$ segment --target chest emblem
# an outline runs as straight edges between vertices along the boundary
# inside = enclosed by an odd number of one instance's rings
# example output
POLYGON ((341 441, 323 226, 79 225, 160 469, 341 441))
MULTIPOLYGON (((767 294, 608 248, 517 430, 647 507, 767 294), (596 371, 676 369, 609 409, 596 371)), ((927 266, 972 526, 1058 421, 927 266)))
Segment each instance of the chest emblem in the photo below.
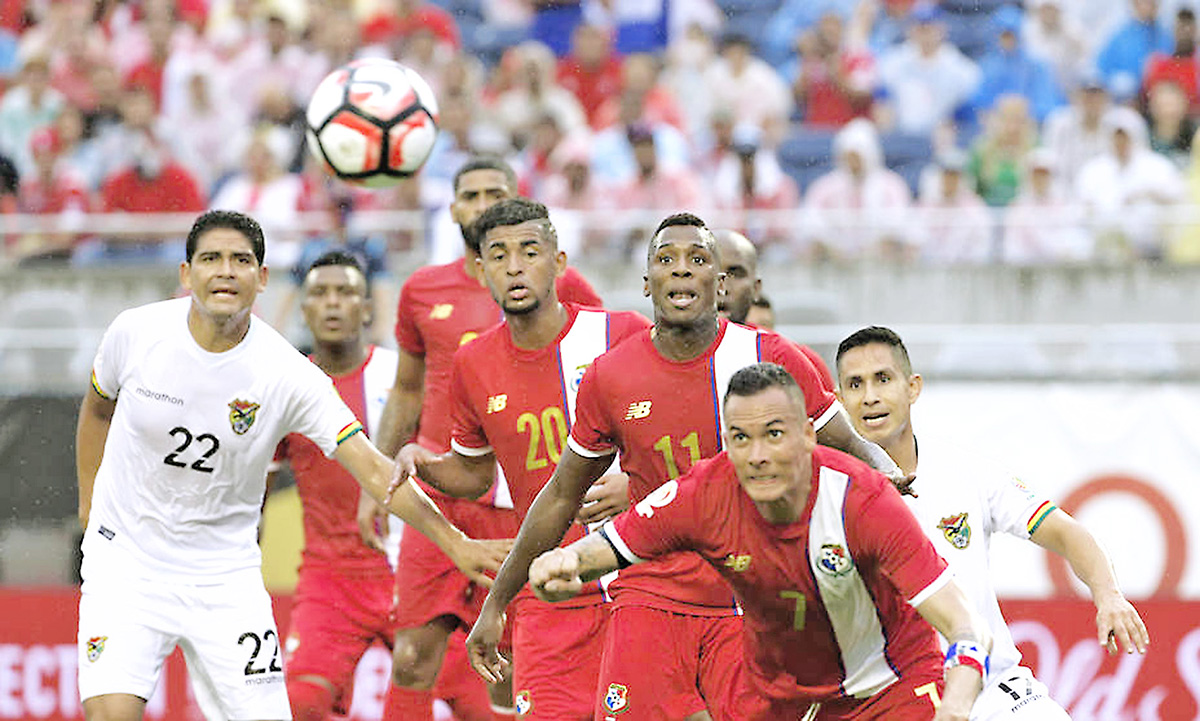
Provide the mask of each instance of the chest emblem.
POLYGON ((449 318, 452 314, 454 308, 453 304, 434 304, 430 310, 429 317, 436 320, 444 320, 449 318))
POLYGON ((827 543, 822 546, 818 562, 818 566, 822 572, 835 577, 845 576, 853 569, 853 561, 845 547, 839 544, 827 543))
POLYGON ((515 708, 519 717, 524 717, 531 713, 533 709, 533 702, 530 690, 520 690, 514 697, 514 702, 515 708))
POLYGON ((94 663, 99 659, 105 648, 107 636, 94 636, 86 640, 86 652, 88 660, 94 663))
POLYGON ((947 541, 955 548, 961 550, 965 549, 969 546, 971 538, 971 529, 968 523, 968 513, 964 512, 943 518, 939 522, 937 527, 942 531, 947 541))
POLYGON ((750 554, 742 555, 730 553, 723 562, 724 566, 731 569, 736 572, 745 572, 750 566, 752 559, 750 554))
POLYGON ((233 431, 239 435, 243 435, 249 431, 256 419, 256 414, 260 407, 259 403, 237 399, 229 403, 230 412, 229 418, 233 431))
POLYGON ((581 383, 583 377, 587 369, 590 365, 590 362, 576 366, 574 374, 569 385, 573 391, 577 391, 581 383))

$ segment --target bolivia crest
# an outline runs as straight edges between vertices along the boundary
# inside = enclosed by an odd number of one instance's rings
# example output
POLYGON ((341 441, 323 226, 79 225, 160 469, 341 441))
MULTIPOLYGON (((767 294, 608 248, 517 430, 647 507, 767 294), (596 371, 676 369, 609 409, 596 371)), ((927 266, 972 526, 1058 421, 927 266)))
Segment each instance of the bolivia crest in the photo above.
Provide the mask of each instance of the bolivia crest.
POLYGON ((628 708, 628 691, 627 687, 621 684, 611 683, 608 688, 605 696, 604 703, 605 709, 611 713, 620 713, 628 708))
POLYGON ((955 548, 961 550, 966 549, 969 545, 971 537, 971 529, 968 523, 968 512, 964 512, 942 518, 938 524, 938 528, 942 531, 947 541, 955 548))
POLYGON ((524 717, 531 712, 533 708, 533 703, 530 690, 526 689, 517 693, 514 697, 514 702, 518 717, 524 717))
POLYGON ((107 636, 95 636, 90 638, 86 642, 86 652, 89 662, 96 662, 104 650, 107 636))
POLYGON ((251 427, 255 421, 260 405, 251 401, 236 399, 229 403, 230 413, 229 418, 233 431, 239 435, 244 435, 251 427))
POLYGON ((818 566, 823 572, 836 577, 849 573, 853 566, 853 562, 848 552, 841 544, 827 543, 822 546, 818 566))

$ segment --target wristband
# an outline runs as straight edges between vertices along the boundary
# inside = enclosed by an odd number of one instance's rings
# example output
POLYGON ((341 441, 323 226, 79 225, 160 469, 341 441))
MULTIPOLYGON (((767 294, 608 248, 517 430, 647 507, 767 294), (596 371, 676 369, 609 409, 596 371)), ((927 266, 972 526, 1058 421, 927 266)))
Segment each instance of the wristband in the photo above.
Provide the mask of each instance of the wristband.
POLYGON ((944 668, 949 669, 956 666, 963 665, 973 668, 979 672, 982 678, 986 679, 989 668, 989 656, 977 642, 963 640, 952 643, 945 654, 944 668))

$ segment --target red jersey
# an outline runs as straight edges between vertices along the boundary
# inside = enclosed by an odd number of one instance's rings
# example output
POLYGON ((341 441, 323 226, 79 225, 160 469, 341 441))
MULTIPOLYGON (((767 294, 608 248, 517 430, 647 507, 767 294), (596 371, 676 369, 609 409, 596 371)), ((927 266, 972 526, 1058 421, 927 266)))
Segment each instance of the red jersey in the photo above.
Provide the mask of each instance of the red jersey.
MULTIPOLYGON (((593 458, 620 450, 622 468, 629 476, 630 500, 638 502, 668 479, 676 478, 701 459, 712 457, 721 450, 721 411, 724 392, 732 375, 744 366, 769 361, 785 367, 798 382, 807 400, 807 410, 819 428, 826 413, 837 408, 833 394, 823 389, 815 369, 794 343, 776 334, 759 331, 721 319, 714 343, 698 358, 683 362, 668 361, 655 349, 650 331, 637 335, 598 359, 585 374, 579 391, 576 415, 569 442, 578 454, 593 458)), ((616 601, 694 615, 724 615, 738 613, 728 586, 694 554, 682 553, 622 573, 610 587, 616 601)))
MULTIPOLYGON (((488 331, 456 354, 454 361, 452 446, 459 455, 476 456, 494 453, 503 470, 517 515, 523 521, 539 490, 548 482, 565 448, 576 405, 576 393, 584 372, 595 359, 622 340, 651 326, 641 314, 588 309, 565 303, 569 319, 554 343, 536 351, 516 347, 505 324, 488 331)), ((583 535, 583 528, 574 524, 564 540, 568 543, 583 535)))
POLYGON ((773 524, 764 519, 740 485, 734 468, 725 453, 701 462, 677 482, 670 482, 603 527, 603 532, 623 561, 632 562, 685 549, 695 551, 731 584, 745 612, 744 625, 747 680, 751 693, 776 700, 824 701, 843 696, 860 699, 872 696, 910 673, 941 674, 941 657, 935 633, 914 608, 950 581, 951 574, 890 482, 867 465, 837 450, 817 446, 812 457, 812 486, 802 518, 791 524, 773 524))
MULTIPOLYGON (((356 516, 360 493, 358 482, 335 460, 328 457, 310 440, 299 434, 290 434, 281 442, 276 454, 278 460, 287 460, 294 475, 302 505, 305 543, 302 555, 302 568, 322 567, 354 572, 377 572, 391 576, 385 555, 369 548, 361 541, 356 516)), ((369 434, 377 425, 396 373, 397 353, 387 349, 370 347, 366 362, 346 375, 332 377, 336 390, 369 434)))
MULTIPOLYGON (((461 258, 448 264, 425 267, 413 272, 401 289, 395 334, 398 345, 403 351, 425 358, 424 397, 417 438, 432 451, 443 452, 449 450, 451 426, 451 405, 450 386, 453 358, 457 348, 502 322, 502 312, 483 283, 466 275, 461 258)), ((557 281, 558 296, 561 301, 593 306, 601 306, 601 300, 587 281, 576 269, 570 268, 557 281)))

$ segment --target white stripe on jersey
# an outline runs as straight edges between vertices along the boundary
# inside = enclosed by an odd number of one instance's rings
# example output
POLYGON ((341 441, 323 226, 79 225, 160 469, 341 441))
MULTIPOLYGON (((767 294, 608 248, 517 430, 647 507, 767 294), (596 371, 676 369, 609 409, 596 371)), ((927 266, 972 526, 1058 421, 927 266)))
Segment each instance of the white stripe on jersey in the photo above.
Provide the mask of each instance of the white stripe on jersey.
POLYGON ((364 407, 366 417, 364 421, 365 430, 369 438, 373 437, 379 425, 383 410, 394 381, 399 357, 396 351, 384 348, 374 347, 371 356, 363 370, 364 407))
MULTIPOLYGON (((399 356, 396 351, 376 346, 372 349, 371 356, 363 369, 362 380, 365 419, 364 428, 368 438, 372 437, 379 425, 383 410, 395 379, 399 356)), ((386 557, 392 569, 396 570, 404 523, 396 515, 389 515, 387 533, 383 540, 386 557)))
POLYGON ((713 371, 712 388, 715 395, 716 421, 719 447, 723 448, 723 412, 724 396, 731 378, 738 370, 760 362, 759 331, 732 323, 728 323, 722 341, 714 352, 712 365, 713 371))
POLYGON ((856 698, 867 698, 898 680, 884 653, 886 639, 872 598, 850 554, 843 518, 845 497, 849 482, 848 475, 823 466, 819 472, 818 491, 813 510, 809 534, 809 563, 823 603, 834 631, 846 676, 842 683, 843 693, 856 698))

